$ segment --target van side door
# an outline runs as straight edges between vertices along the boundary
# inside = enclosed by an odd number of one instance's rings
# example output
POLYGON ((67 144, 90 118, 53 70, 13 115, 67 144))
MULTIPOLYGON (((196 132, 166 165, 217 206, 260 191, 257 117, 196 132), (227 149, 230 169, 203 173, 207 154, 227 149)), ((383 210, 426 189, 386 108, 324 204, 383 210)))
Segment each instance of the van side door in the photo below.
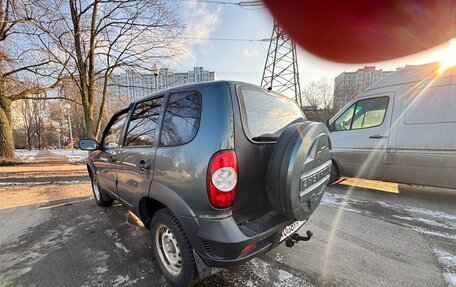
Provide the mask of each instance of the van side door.
POLYGON ((397 140, 393 146, 395 151, 392 180, 396 182, 447 188, 456 188, 456 138, 455 134, 456 128, 456 76, 450 77, 445 76, 425 82, 412 83, 404 87, 402 99, 402 107, 400 116, 397 121, 397 140))
POLYGON ((153 178, 153 174, 159 130, 163 107, 164 97, 159 96, 154 98, 148 99, 137 103, 132 110, 130 118, 126 128, 125 137, 122 145, 118 152, 116 165, 117 175, 117 189, 121 200, 130 207, 138 200, 141 193, 148 193, 151 182, 153 178))
POLYGON ((358 177, 370 179, 390 180, 391 176, 391 163, 387 152, 390 129, 392 108, 394 101, 394 94, 388 93, 368 97, 360 99, 348 107, 330 126, 333 155, 341 166, 339 168, 342 175, 353 177, 358 177))

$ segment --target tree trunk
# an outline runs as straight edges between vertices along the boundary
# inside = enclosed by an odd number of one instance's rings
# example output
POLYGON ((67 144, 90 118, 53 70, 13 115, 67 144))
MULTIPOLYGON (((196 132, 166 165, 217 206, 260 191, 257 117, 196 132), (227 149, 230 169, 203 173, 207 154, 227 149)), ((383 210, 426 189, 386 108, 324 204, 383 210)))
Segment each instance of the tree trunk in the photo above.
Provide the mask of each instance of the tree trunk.
POLYGON ((95 132, 95 138, 98 139, 101 131, 102 122, 103 120, 103 116, 106 99, 107 92, 108 82, 110 78, 110 73, 105 73, 103 88, 102 93, 102 99, 100 105, 100 114, 99 112, 98 120, 95 132))
POLYGON ((10 159, 14 158, 14 147, 12 126, 11 107, 11 101, 0 94, 0 158, 5 158, 10 159))
POLYGON ((85 132, 85 136, 89 138, 94 138, 95 136, 94 118, 93 115, 93 103, 87 103, 85 106, 83 103, 84 120, 86 127, 85 132))

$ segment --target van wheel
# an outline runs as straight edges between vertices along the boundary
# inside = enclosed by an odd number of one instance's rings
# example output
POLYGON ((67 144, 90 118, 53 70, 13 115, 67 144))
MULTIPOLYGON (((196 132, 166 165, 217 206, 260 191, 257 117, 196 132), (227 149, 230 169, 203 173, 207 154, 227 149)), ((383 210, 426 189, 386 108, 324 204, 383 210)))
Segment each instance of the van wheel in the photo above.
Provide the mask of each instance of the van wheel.
POLYGON ((335 163, 333 162, 331 167, 331 171, 330 178, 328 184, 329 185, 333 184, 334 183, 339 180, 340 176, 339 175, 338 169, 335 163))
POLYGON ((107 192, 103 191, 98 182, 95 176, 92 176, 92 189, 96 203, 100 206, 105 207, 111 206, 114 200, 107 192))
POLYGON ((152 219, 150 228, 152 240, 152 248, 156 259, 161 270, 168 281, 174 286, 190 286, 197 281, 197 273, 195 263, 193 256, 193 249, 182 227, 176 218, 169 209, 163 208, 155 213, 152 219))

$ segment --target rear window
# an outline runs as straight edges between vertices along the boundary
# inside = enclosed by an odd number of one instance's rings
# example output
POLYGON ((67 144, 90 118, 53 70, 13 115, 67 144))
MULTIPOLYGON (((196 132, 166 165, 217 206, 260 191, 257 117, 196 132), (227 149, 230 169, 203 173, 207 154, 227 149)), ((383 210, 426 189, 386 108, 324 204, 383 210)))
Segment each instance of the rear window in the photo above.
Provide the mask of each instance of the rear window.
POLYGON ((197 132, 199 127, 201 99, 199 92, 179 92, 170 95, 169 101, 166 109, 161 136, 160 145, 165 146, 181 145, 189 142, 193 139, 197 132))
POLYGON ((241 108, 244 128, 248 137, 252 139, 271 136, 278 137, 282 129, 289 124, 299 119, 305 119, 304 115, 296 103, 290 99, 284 96, 281 96, 272 92, 267 92, 261 89, 250 87, 241 87, 239 95, 241 104, 241 108))

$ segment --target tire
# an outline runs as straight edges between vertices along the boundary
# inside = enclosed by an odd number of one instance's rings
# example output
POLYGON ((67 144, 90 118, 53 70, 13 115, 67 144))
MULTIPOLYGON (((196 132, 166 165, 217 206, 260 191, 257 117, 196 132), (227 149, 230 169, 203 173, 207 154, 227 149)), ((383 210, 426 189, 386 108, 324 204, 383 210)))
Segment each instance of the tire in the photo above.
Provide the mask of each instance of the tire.
POLYGON ((331 167, 331 171, 330 178, 328 182, 328 185, 330 185, 334 183, 339 180, 340 176, 339 175, 338 169, 335 163, 333 162, 331 167))
POLYGON ((159 267, 166 278, 172 286, 190 286, 197 282, 197 272, 193 255, 193 249, 182 227, 177 219, 168 208, 163 208, 155 213, 152 219, 150 228, 152 240, 152 248, 159 267), (166 241, 167 244, 162 244, 166 241))
POLYGON ((274 209, 293 220, 304 220, 308 219, 318 205, 320 201, 330 176, 331 160, 331 146, 328 129, 323 123, 313 122, 305 122, 292 124, 285 128, 275 145, 269 163, 266 182, 266 189, 269 200, 274 209))
POLYGON ((95 200, 98 205, 103 207, 107 207, 111 206, 114 200, 110 195, 101 188, 95 176, 92 176, 92 189, 95 200))

